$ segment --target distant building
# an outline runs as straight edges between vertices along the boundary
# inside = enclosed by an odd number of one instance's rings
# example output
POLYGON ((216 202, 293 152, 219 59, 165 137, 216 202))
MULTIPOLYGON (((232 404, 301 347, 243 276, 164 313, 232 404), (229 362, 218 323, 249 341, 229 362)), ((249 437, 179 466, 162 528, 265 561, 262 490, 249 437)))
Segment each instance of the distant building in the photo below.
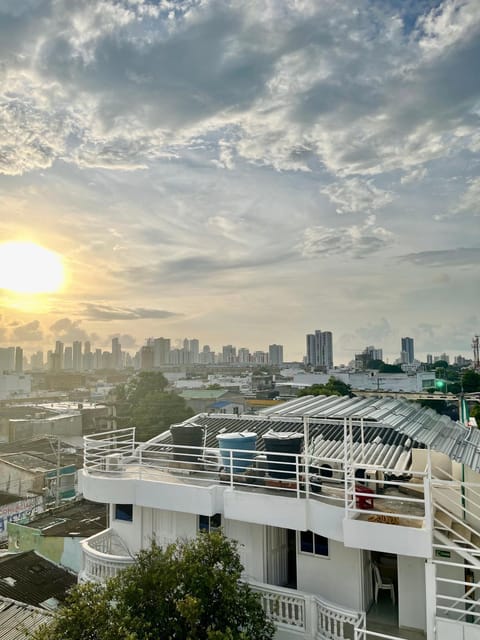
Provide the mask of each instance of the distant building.
POLYGON ((169 363, 170 359, 171 341, 167 338, 160 337, 154 339, 153 343, 154 359, 154 367, 158 367, 169 363))
POLYGON ((74 370, 73 369, 73 350, 71 346, 66 346, 64 352, 64 364, 63 368, 68 371, 74 370))
POLYGON ((368 368, 368 363, 374 360, 383 360, 383 350, 375 348, 373 345, 369 345, 359 354, 355 354, 355 370, 364 370, 368 368))
POLYGON ((414 339, 409 337, 402 337, 401 340, 401 361, 406 364, 412 364, 414 360, 414 339))
POLYGON ((19 374, 23 373, 23 350, 21 347, 17 346, 15 349, 15 374, 19 374))
POLYGON ((31 392, 31 379, 30 375, 13 373, 8 373, 4 374, 0 374, 0 400, 3 400, 18 397, 27 397, 31 392))
POLYGON ((154 351, 153 346, 142 346, 140 353, 140 370, 152 370, 154 367, 154 351))
POLYGON ((82 341, 73 341, 73 370, 79 372, 82 368, 82 341))
POLYGON ((282 365, 284 360, 283 359, 283 345, 273 344, 269 346, 269 357, 268 357, 270 365, 282 365))
POLYGON ((326 331, 316 330, 314 334, 307 334, 306 339, 306 345, 307 351, 306 356, 307 364, 309 365, 327 370, 333 366, 333 339, 332 332, 326 331))
POLYGON ((112 368, 117 370, 122 368, 122 356, 121 345, 117 336, 112 339, 112 368))
POLYGON ((237 348, 232 345, 226 345, 222 347, 222 362, 225 363, 235 363, 236 361, 236 349, 237 348))

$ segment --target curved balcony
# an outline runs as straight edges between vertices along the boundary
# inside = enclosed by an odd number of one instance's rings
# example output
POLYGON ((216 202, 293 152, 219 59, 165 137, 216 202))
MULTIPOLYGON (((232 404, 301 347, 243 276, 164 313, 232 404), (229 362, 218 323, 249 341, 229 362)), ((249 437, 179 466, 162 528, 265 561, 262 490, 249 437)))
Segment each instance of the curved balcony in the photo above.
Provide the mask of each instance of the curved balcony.
POLYGON ((129 552, 122 539, 110 528, 82 541, 81 543, 83 555, 83 568, 79 576, 79 581, 91 581, 102 582, 108 579, 116 576, 119 571, 134 563, 134 558, 129 552))

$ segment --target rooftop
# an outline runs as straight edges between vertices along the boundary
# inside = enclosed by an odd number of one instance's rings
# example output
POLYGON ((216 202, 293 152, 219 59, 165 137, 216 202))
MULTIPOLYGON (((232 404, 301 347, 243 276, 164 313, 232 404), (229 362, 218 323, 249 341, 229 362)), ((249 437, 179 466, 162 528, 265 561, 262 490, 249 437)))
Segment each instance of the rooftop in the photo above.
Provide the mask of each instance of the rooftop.
POLYGON ((180 395, 187 400, 204 399, 204 400, 217 399, 229 392, 225 389, 189 389, 181 392, 180 395))
POLYGON ((59 602, 64 602, 67 590, 77 582, 76 575, 47 560, 33 551, 28 551, 23 553, 8 555, 0 558, 0 596, 13 599, 34 606, 41 606, 45 608, 53 608, 48 601, 52 598, 59 602))
POLYGON ((27 605, 8 598, 0 597, 0 627, 3 640, 25 640, 39 625, 48 621, 50 617, 49 613, 43 609, 27 605))
POLYGON ((64 505, 59 508, 41 514, 37 517, 31 520, 27 526, 34 529, 40 530, 44 536, 59 537, 65 537, 72 536, 85 538, 104 530, 107 526, 106 507, 102 504, 90 502, 86 500, 75 502, 64 505))

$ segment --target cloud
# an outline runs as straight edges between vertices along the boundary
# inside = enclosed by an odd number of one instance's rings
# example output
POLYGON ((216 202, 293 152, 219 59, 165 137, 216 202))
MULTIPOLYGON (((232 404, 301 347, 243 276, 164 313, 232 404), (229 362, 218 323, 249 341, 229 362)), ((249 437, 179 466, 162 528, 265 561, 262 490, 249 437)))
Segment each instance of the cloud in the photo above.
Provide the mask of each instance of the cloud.
POLYGON ((480 247, 472 248, 461 248, 427 251, 405 254, 398 259, 403 262, 410 262, 418 266, 437 267, 445 267, 468 266, 480 264, 480 247))
POLYGON ((54 339, 58 339, 65 342, 82 341, 87 341, 94 342, 100 338, 94 333, 90 334, 81 327, 81 320, 73 321, 68 318, 64 318, 57 321, 50 326, 50 330, 53 335, 54 339))
POLYGON ((43 332, 37 319, 28 323, 18 326, 14 328, 11 334, 11 339, 17 342, 40 342, 43 340, 44 336, 43 332))
MULTIPOLYGON (((396 169, 414 172, 417 166, 478 144, 478 76, 475 65, 480 53, 478 7, 476 0, 446 0, 428 12, 429 3, 418 3, 417 15, 411 16, 412 6, 361 1, 354 12, 347 3, 271 2, 264 0, 186 2, 167 5, 148 2, 72 2, 25 2, 20 9, 7 5, 4 54, 12 60, 4 79, 1 118, 6 133, 0 146, 0 171, 10 174, 48 167, 58 158, 84 166, 138 169, 161 157, 185 157, 202 135, 210 138, 203 144, 215 149, 216 165, 232 169, 240 159, 285 170, 310 170, 316 161, 338 176, 373 175, 396 169)), ((341 208, 356 206, 347 194, 333 192, 341 208)))
POLYGON ((365 327, 361 327, 356 330, 357 334, 368 343, 378 344, 392 335, 392 328, 388 320, 383 317, 376 323, 372 323, 365 327))
POLYGON ((91 304, 85 303, 86 317, 91 320, 103 321, 114 320, 127 320, 150 319, 163 319, 181 315, 177 313, 164 310, 145 308, 138 308, 116 307, 108 305, 91 304))
POLYGON ((468 182, 466 191, 461 195, 459 205, 454 209, 454 213, 471 214, 469 215, 480 216, 480 177, 472 179, 468 182))
POLYGON ((335 205, 337 214, 358 213, 370 213, 376 209, 380 209, 391 202, 394 198, 392 193, 378 188, 373 184, 371 180, 362 180, 358 178, 352 178, 337 182, 328 185, 320 191, 329 197, 330 201, 335 205))
POLYGON ((376 219, 373 215, 368 217, 363 225, 353 225, 349 227, 329 228, 322 226, 311 227, 305 230, 303 236, 303 241, 300 247, 302 255, 309 258, 318 256, 323 257, 338 255, 355 258, 364 258, 389 246, 393 243, 393 234, 384 228, 376 225, 376 219))
POLYGON ((123 349, 132 349, 137 347, 137 341, 135 337, 129 334, 122 334, 116 333, 118 334, 113 334, 109 336, 109 342, 114 338, 118 338, 121 345, 123 349))

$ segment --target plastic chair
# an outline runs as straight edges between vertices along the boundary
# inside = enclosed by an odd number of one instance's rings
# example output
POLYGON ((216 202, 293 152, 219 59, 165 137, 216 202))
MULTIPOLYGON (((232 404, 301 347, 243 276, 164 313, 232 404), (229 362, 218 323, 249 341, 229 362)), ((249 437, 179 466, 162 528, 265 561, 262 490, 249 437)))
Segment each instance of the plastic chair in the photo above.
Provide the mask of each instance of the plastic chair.
POLYGON ((379 568, 376 564, 372 563, 375 587, 375 602, 378 603, 378 594, 379 590, 388 590, 391 596, 393 604, 395 604, 395 593, 393 581, 389 578, 382 578, 379 568))

